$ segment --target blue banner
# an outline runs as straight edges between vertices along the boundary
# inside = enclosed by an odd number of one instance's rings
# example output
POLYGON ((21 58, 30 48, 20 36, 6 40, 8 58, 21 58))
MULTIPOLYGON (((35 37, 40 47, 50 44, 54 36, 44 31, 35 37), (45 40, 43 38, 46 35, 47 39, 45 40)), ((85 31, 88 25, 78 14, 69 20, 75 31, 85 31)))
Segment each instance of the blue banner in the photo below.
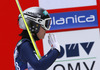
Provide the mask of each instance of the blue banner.
POLYGON ((83 11, 78 11, 70 12, 56 13, 50 14, 50 16, 52 19, 51 25, 51 29, 49 30, 54 30, 65 29, 78 28, 89 27, 93 27, 98 26, 97 14, 97 10, 87 10, 83 11))

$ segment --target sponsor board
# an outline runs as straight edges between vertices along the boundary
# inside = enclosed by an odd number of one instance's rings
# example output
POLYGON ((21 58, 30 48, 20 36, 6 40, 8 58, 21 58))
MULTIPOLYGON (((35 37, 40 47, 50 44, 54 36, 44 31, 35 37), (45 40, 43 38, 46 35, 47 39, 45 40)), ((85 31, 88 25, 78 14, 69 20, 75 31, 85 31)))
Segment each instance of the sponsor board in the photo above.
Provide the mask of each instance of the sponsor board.
POLYGON ((67 8, 80 7, 86 6, 90 6, 97 5, 96 2, 96 0, 88 0, 88 3, 87 0, 39 0, 39 6, 46 9, 54 9, 67 8))
MULTIPOLYGON (((57 39, 61 47, 61 51, 60 55, 61 54, 58 58, 48 70, 99 70, 100 60, 100 55, 99 57, 100 50, 99 52, 100 46, 99 48, 100 42, 100 37, 99 28, 94 29, 80 30, 76 31, 62 32, 53 33, 57 36, 57 39)), ((45 55, 50 49, 50 47, 48 43, 48 33, 47 33, 43 41, 44 53, 45 55)))
POLYGON ((50 14, 50 16, 52 19, 51 25, 51 29, 49 30, 55 30, 64 29, 77 28, 89 27, 93 27, 98 26, 97 14, 97 10, 88 10, 84 11, 80 11, 70 12, 56 13, 50 14))

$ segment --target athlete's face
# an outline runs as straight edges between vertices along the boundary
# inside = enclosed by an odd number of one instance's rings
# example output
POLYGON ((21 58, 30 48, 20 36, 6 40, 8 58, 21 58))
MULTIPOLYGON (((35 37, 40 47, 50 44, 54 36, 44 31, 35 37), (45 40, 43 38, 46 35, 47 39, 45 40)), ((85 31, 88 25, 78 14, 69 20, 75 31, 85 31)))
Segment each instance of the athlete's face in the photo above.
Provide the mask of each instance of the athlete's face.
POLYGON ((40 29, 38 33, 37 34, 37 35, 39 39, 43 39, 45 35, 46 31, 47 30, 44 30, 40 25, 40 29))

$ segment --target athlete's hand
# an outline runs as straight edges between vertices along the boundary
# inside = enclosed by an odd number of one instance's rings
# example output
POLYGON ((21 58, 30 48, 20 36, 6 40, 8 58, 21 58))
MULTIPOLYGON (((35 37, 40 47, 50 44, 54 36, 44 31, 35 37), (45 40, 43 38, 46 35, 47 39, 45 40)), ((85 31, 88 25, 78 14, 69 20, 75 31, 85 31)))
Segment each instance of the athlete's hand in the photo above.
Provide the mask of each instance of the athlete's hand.
POLYGON ((60 46, 57 41, 56 38, 57 37, 53 34, 49 34, 48 39, 48 43, 49 41, 50 46, 56 49, 60 52, 60 46))

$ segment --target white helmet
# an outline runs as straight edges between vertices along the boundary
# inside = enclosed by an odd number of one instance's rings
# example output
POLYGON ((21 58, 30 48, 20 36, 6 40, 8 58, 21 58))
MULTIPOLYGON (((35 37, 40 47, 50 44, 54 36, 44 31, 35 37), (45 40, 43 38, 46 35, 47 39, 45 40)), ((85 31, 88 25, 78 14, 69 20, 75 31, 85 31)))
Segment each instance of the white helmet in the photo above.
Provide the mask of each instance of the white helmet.
MULTIPOLYGON (((45 30, 49 30, 50 28, 51 19, 48 13, 45 9, 38 7, 31 7, 27 9, 23 12, 23 14, 25 19, 28 25, 31 32, 34 33, 38 33, 41 25, 45 30)), ((23 20, 21 16, 21 13, 19 16, 19 25, 21 29, 26 30, 26 28, 23 20)))

